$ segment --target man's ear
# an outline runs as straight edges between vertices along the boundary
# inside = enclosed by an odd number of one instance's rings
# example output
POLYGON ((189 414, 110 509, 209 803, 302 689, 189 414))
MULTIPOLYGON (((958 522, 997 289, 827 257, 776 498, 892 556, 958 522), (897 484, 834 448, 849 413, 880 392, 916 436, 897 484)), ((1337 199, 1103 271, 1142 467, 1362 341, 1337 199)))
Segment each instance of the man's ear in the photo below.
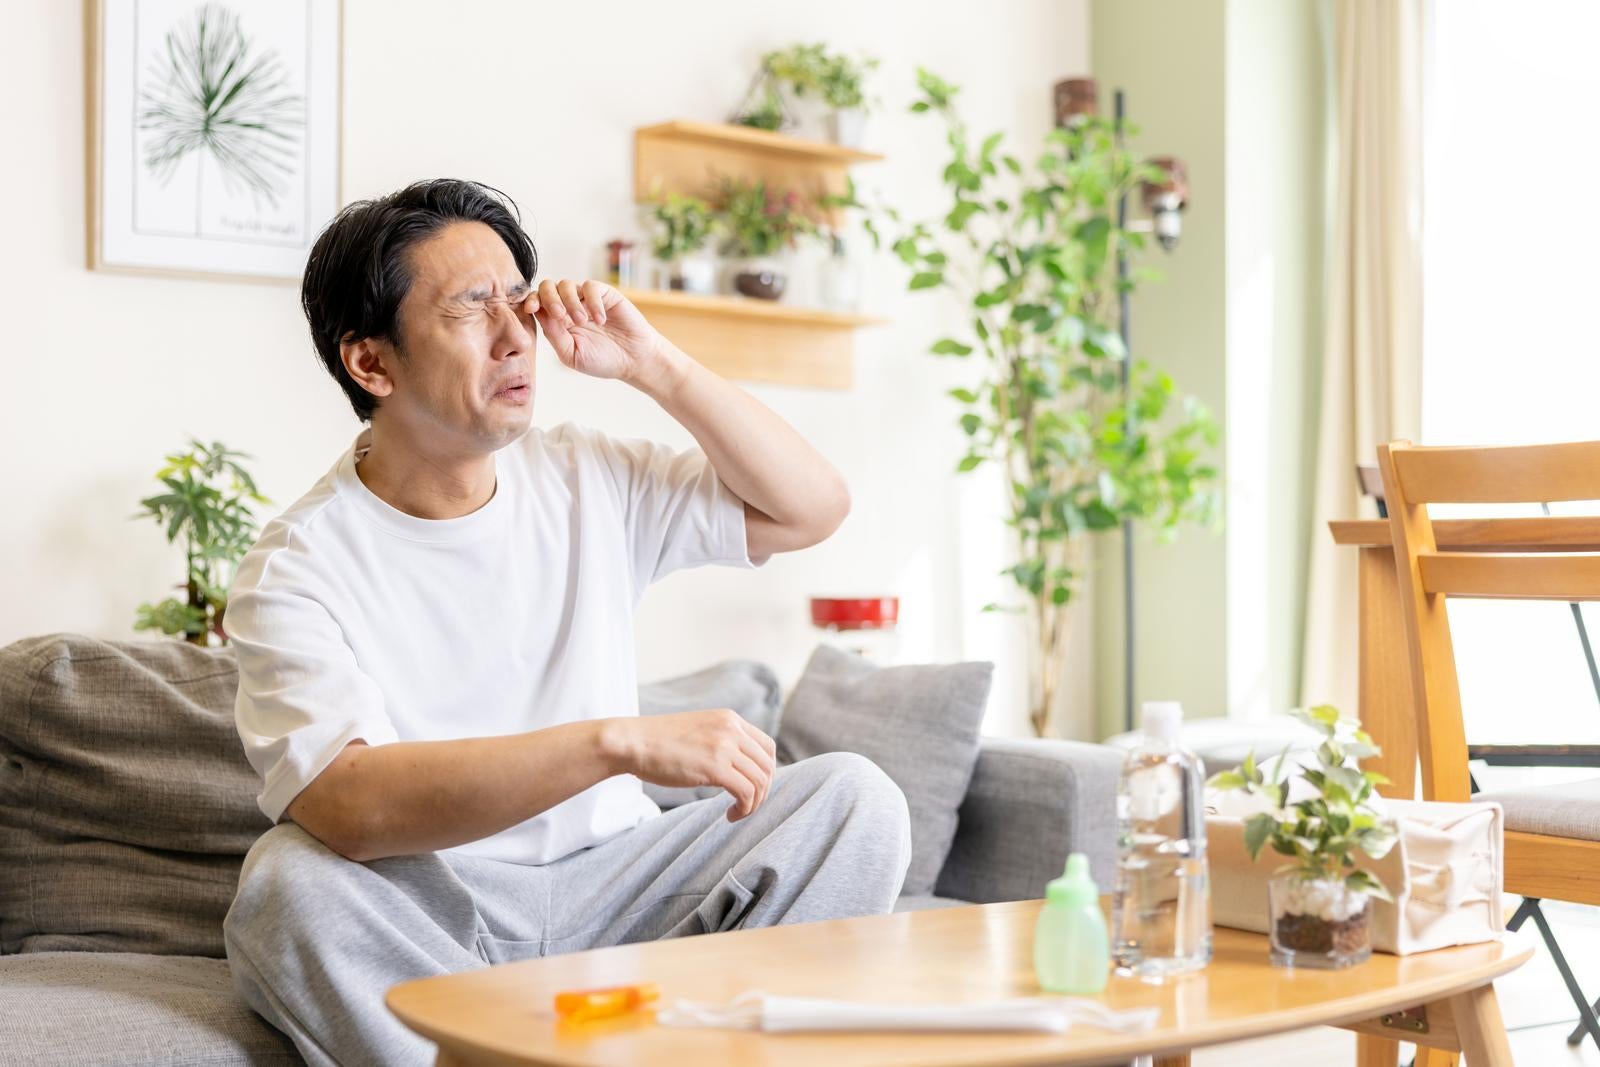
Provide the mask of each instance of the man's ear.
POLYGON ((351 378, 376 397, 386 397, 394 391, 395 386, 391 371, 398 358, 392 343, 378 338, 351 339, 348 334, 340 343, 340 357, 346 371, 351 378))

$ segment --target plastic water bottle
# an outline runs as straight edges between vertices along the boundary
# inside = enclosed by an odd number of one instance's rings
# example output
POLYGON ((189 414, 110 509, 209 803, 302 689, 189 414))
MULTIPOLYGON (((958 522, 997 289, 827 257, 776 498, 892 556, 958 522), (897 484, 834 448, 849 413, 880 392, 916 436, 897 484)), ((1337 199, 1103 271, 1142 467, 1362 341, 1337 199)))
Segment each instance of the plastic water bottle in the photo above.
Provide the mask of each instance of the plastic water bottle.
POLYGON ((1212 925, 1203 803, 1204 771, 1199 758, 1179 745, 1182 707, 1175 702, 1150 702, 1143 704, 1143 737, 1125 760, 1117 792, 1118 854, 1112 925, 1113 959, 1119 974, 1156 978, 1193 972, 1206 966, 1212 957, 1212 925))

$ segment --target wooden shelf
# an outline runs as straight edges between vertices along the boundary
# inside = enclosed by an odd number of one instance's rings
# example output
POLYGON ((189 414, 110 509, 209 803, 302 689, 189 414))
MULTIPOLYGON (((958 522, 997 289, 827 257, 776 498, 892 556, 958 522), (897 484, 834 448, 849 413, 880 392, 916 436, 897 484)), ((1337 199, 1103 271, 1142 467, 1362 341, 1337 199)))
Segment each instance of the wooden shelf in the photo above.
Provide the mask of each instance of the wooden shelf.
POLYGON ((849 166, 883 159, 882 155, 742 126, 676 120, 635 130, 635 200, 642 203, 672 192, 710 198, 723 176, 765 181, 774 189, 793 190, 813 202, 824 195, 846 192, 849 166))
POLYGON ((883 324, 888 320, 861 315, 800 307, 739 296, 706 296, 667 290, 625 289, 621 292, 674 344, 725 376, 781 384, 843 389, 851 386, 854 329, 883 324))
POLYGON ((882 161, 882 155, 831 143, 809 140, 747 126, 699 122, 690 120, 674 120, 637 130, 635 135, 645 138, 736 147, 741 150, 775 153, 817 162, 850 164, 882 161))
MULTIPOLYGON (((627 295, 672 342, 727 376, 793 385, 845 388, 851 385, 854 329, 884 320, 734 296, 702 296, 662 290, 628 290, 627 295)), ((847 191, 850 165, 882 160, 876 153, 735 125, 675 120, 635 130, 635 200, 643 203, 671 193, 711 198, 723 177, 765 181, 772 190, 792 190, 810 201, 847 191)))

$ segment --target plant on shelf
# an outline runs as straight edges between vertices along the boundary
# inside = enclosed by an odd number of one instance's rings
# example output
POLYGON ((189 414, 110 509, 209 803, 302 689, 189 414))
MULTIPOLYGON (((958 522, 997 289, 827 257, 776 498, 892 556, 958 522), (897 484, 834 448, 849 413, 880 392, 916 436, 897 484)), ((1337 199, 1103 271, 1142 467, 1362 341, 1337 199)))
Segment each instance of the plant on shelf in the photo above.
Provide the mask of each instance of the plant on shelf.
POLYGON ((177 585, 183 596, 139 606, 134 628, 184 636, 191 644, 210 645, 213 634, 220 644, 228 640, 223 624, 228 592, 237 564, 257 538, 257 528, 250 504, 271 502, 258 492, 253 478, 239 461, 252 457, 226 448, 220 441, 207 445, 191 438, 189 451, 167 455, 165 465, 155 473, 166 491, 139 501, 144 509, 131 517, 152 519, 164 527, 169 544, 184 540, 186 579, 177 585))
POLYGON ((787 279, 774 257, 796 245, 799 238, 816 232, 816 225, 803 199, 792 190, 778 191, 769 187, 764 180, 747 180, 724 177, 715 203, 725 237, 723 253, 744 260, 735 276, 735 288, 744 295, 773 300, 780 297, 787 279))
POLYGON ((792 128, 796 122, 787 107, 778 81, 764 65, 759 66, 748 87, 741 103, 729 121, 734 124, 775 132, 792 128))
POLYGON ((715 285, 715 262, 709 253, 709 246, 720 226, 718 217, 711 205, 701 198, 675 193, 670 193, 655 200, 651 215, 656 227, 652 250, 657 259, 667 267, 670 289, 704 294, 713 292, 715 285))
POLYGON ((774 82, 791 90, 796 98, 816 97, 830 109, 828 117, 830 139, 837 143, 853 146, 859 145, 868 107, 864 80, 878 65, 878 59, 868 56, 853 58, 841 53, 829 53, 823 43, 793 45, 786 49, 772 51, 763 56, 761 66, 774 82))
POLYGON ((1196 400, 1177 397, 1173 379, 1140 361, 1129 366, 1126 390, 1119 374, 1127 359, 1118 329, 1120 283, 1116 267, 1118 252, 1143 248, 1143 237, 1118 223, 1118 200, 1152 172, 1120 144, 1110 123, 1097 118, 1046 134, 1043 150, 1030 167, 1002 148, 1003 133, 993 132, 975 144, 952 104, 957 88, 919 69, 920 95, 910 110, 942 118, 951 157, 941 173, 951 206, 936 224, 906 222, 893 207, 865 204, 854 190, 822 201, 829 208, 859 208, 872 241, 887 240, 910 272, 909 289, 946 292, 967 309, 964 329, 933 344, 933 355, 981 360, 973 383, 950 393, 964 408, 958 420, 968 443, 960 472, 991 464, 1003 471, 1018 561, 1005 571, 1027 597, 1024 608, 991 604, 985 610, 1023 610, 1030 624, 1030 722, 1044 737, 1065 667, 1071 605, 1082 589, 1092 535, 1119 529, 1125 519, 1152 525, 1169 537, 1182 523, 1215 523, 1217 471, 1205 455, 1218 439, 1214 424, 1196 400))
POLYGON ((1374 786, 1388 782, 1380 773, 1360 770, 1357 761, 1381 753, 1357 723, 1342 718, 1335 707, 1324 705, 1294 714, 1325 735, 1316 752, 1318 767, 1300 766, 1303 798, 1290 804, 1291 787, 1284 774, 1291 761, 1286 753, 1278 758, 1270 781, 1251 754, 1240 766, 1213 776, 1207 784, 1221 791, 1240 790, 1260 801, 1264 808, 1245 822, 1244 843, 1254 861, 1266 845, 1292 861, 1278 868, 1269 884, 1272 959, 1285 965, 1336 968, 1360 962, 1370 955, 1371 899, 1393 900, 1380 879, 1355 864, 1358 851, 1375 860, 1387 855, 1397 839, 1397 828, 1372 803, 1374 786))

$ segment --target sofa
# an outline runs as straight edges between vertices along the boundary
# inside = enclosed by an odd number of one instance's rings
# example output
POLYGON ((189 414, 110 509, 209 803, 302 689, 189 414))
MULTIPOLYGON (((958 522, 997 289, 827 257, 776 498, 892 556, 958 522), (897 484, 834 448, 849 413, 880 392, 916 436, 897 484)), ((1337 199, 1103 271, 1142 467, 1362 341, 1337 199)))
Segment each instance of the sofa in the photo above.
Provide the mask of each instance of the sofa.
MULTIPOLYGON (((24 639, 0 650, 0 1065, 301 1064, 293 1045, 235 995, 224 953, 221 929, 245 852, 269 824, 256 806, 257 779, 243 756, 231 718, 238 674, 231 650, 166 641, 118 642, 66 633, 24 639)), ((1033 898, 1060 872, 1068 851, 1086 851, 1100 886, 1110 885, 1117 753, 1101 746, 1050 740, 982 738, 958 814, 958 823, 932 895, 901 898, 899 910, 1033 898)), ((640 689, 644 712, 729 705, 768 729, 782 711, 776 679, 763 665, 737 661, 640 689)), ((658 803, 669 804, 691 798, 657 790, 658 803)))

